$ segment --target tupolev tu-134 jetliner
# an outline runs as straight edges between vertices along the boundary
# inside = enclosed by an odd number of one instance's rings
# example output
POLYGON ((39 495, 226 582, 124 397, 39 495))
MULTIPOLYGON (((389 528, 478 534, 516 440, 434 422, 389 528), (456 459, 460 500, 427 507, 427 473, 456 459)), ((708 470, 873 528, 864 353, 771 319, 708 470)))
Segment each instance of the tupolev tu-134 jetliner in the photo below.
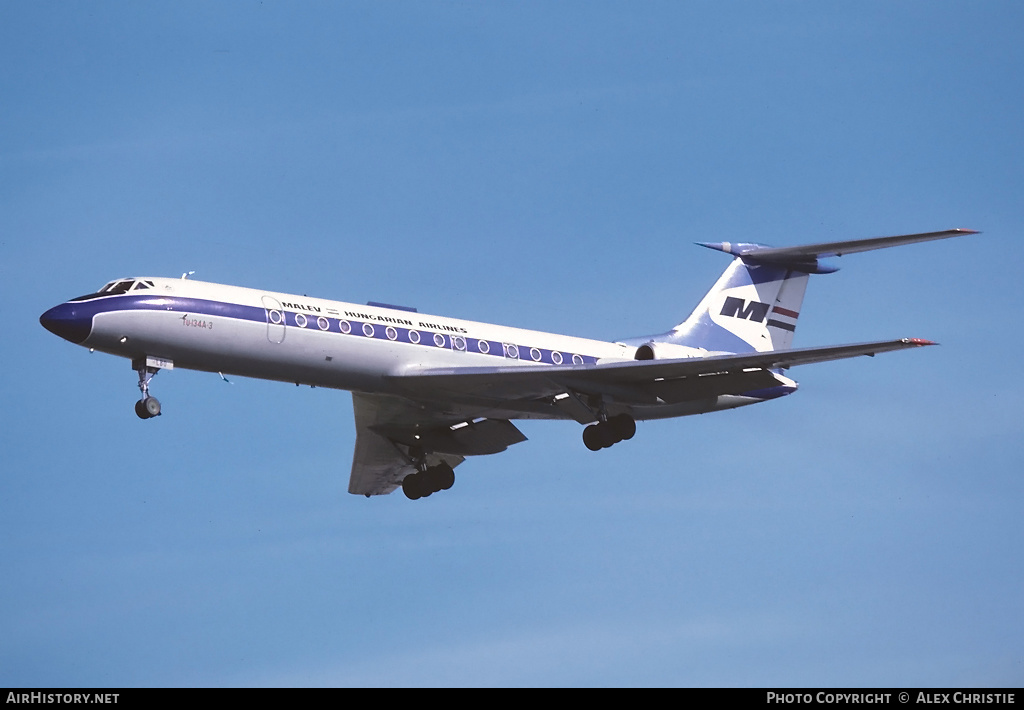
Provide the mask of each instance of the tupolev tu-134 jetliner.
POLYGON ((452 487, 455 467, 468 456, 498 453, 525 439, 512 419, 572 419, 585 426, 582 441, 594 452, 634 436, 637 421, 697 414, 754 404, 793 393, 798 384, 782 372, 792 366, 932 345, 930 341, 914 338, 796 349, 791 346, 809 275, 837 271, 821 258, 977 233, 972 230, 955 230, 778 248, 751 243, 700 243, 734 257, 730 265, 686 320, 664 333, 606 342, 423 314, 414 309, 372 302, 360 305, 174 278, 143 277, 114 280, 95 292, 53 307, 39 318, 45 328, 74 344, 131 359, 142 396, 134 408, 142 420, 160 415, 162 406, 149 392, 151 379, 160 369, 186 368, 352 391, 357 435, 348 492, 367 496, 390 493, 400 485, 411 500, 452 487))

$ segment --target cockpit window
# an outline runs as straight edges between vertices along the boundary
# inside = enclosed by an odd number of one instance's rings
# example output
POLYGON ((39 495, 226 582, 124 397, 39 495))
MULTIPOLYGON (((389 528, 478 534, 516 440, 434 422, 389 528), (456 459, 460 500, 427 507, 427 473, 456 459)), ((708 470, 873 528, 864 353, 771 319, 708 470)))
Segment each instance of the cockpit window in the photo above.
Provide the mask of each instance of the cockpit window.
POLYGON ((124 294, 131 290, 136 290, 154 288, 153 281, 145 281, 130 279, 123 279, 110 282, 106 284, 95 293, 89 294, 72 299, 70 301, 84 301, 102 297, 124 294))
POLYGON ((122 280, 113 283, 100 292, 104 295, 117 295, 125 293, 130 290, 135 280, 122 280))

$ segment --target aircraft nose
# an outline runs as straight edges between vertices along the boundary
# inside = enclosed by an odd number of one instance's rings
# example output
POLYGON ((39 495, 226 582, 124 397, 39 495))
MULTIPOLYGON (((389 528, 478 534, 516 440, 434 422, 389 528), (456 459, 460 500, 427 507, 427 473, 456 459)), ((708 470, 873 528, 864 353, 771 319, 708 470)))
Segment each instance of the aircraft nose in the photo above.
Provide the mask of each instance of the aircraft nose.
POLYGON ((92 327, 92 320, 91 315, 85 314, 81 309, 70 303, 63 303, 48 310, 41 315, 39 319, 42 326, 51 332, 73 343, 80 344, 90 335, 92 327))

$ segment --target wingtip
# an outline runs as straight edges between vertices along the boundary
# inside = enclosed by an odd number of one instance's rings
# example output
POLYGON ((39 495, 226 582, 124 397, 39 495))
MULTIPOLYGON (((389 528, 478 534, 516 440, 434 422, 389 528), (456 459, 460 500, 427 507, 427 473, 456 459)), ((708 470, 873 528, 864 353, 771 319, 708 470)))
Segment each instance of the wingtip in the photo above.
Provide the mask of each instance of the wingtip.
POLYGON ((903 341, 909 345, 919 346, 923 346, 938 345, 939 343, 930 340, 919 338, 907 338, 903 341))

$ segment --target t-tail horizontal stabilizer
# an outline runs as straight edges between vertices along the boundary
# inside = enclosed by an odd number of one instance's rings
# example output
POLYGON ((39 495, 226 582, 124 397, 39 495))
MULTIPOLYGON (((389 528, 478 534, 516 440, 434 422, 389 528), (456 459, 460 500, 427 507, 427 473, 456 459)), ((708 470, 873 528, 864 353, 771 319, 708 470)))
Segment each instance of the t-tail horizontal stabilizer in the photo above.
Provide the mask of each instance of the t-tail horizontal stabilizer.
POLYGON ((744 262, 776 265, 807 273, 830 273, 836 271, 838 267, 821 264, 818 259, 848 254, 979 233, 975 230, 963 229, 953 229, 944 231, 813 244, 800 246, 776 248, 754 243, 697 243, 698 245, 728 253, 741 258, 744 262))
POLYGON ((777 351, 791 348, 810 274, 831 273, 839 268, 818 261, 823 258, 902 245, 974 234, 975 230, 954 229, 943 231, 776 248, 754 243, 697 243, 702 246, 718 250, 735 257, 719 279, 686 320, 665 333, 622 341, 645 349, 637 352, 656 353, 655 344, 664 343, 720 353, 739 353, 777 351))

